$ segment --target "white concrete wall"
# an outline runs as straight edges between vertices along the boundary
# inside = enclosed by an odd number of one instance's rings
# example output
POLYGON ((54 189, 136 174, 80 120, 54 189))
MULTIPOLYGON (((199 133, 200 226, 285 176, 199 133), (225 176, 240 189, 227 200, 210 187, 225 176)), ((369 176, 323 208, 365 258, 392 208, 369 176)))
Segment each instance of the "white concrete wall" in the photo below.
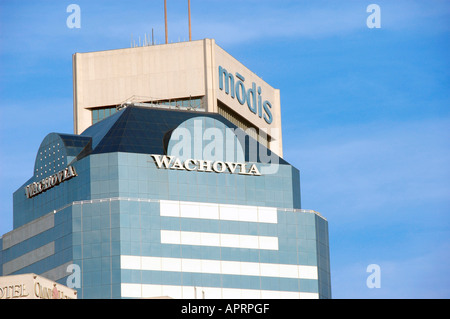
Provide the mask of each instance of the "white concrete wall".
POLYGON ((91 125, 91 113, 85 109, 95 107, 119 104, 134 95, 156 99, 177 98, 205 95, 203 41, 195 41, 179 43, 86 53, 76 53, 73 58, 74 76, 74 103, 75 115, 74 130, 75 134, 79 134, 91 125))
POLYGON ((257 127, 267 129, 269 134, 280 144, 275 143, 269 147, 282 157, 280 99, 280 91, 272 87, 217 45, 214 39, 205 39, 195 41, 104 51, 85 53, 74 53, 73 58, 74 94, 74 134, 80 134, 91 125, 91 113, 88 108, 117 105, 134 96, 148 97, 156 100, 163 99, 175 99, 193 96, 204 96, 205 108, 210 112, 218 112, 217 98, 257 127), (261 117, 252 113, 246 105, 241 105, 236 98, 232 98, 219 89, 219 65, 225 68, 236 77, 235 72, 245 76, 245 85, 247 90, 252 87, 253 82, 262 89, 261 99, 271 101, 273 121, 270 125, 261 117))

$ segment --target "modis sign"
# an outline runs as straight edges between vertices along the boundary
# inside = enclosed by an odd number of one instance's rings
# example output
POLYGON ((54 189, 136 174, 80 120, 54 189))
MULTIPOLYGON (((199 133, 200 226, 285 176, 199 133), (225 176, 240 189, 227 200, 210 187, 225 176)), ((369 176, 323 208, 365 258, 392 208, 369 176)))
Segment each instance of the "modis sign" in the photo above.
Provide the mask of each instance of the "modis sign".
POLYGON ((245 85, 245 78, 237 72, 235 74, 236 80, 234 76, 221 66, 218 67, 219 74, 219 89, 223 91, 234 99, 235 97, 241 105, 247 104, 250 111, 256 115, 264 119, 266 123, 271 124, 273 120, 273 117, 271 112, 272 104, 267 100, 263 100, 261 95, 262 91, 260 86, 257 87, 256 83, 252 81, 251 88, 247 89, 245 85))

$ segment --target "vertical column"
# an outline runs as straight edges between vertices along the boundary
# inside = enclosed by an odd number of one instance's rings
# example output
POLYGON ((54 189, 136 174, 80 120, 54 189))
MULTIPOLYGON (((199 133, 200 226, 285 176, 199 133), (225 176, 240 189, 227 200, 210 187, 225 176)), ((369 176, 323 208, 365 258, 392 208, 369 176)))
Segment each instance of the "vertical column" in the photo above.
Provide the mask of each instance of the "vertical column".
POLYGON ((206 111, 218 113, 217 103, 216 92, 216 86, 215 57, 215 39, 203 39, 204 46, 204 61, 205 83, 205 87, 206 111))
POLYGON ((273 151, 277 153, 280 157, 283 157, 282 135, 281 111, 280 91, 279 89, 275 89, 274 104, 277 105, 277 109, 275 122, 273 124, 275 128, 277 131, 276 136, 277 134, 277 141, 275 147, 269 144, 269 148, 273 151))
POLYGON ((77 114, 78 116, 78 112, 77 107, 78 109, 77 100, 77 91, 76 72, 76 53, 72 55, 73 71, 73 116, 74 130, 74 134, 79 134, 78 131, 78 127, 77 123, 78 119, 77 114))

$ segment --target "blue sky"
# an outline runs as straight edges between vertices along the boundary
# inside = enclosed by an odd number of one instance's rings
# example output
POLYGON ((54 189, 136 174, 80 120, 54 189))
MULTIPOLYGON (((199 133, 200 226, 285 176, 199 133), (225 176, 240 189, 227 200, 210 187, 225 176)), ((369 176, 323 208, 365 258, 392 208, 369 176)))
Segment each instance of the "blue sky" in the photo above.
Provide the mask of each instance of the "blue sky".
MULTIPOLYGON (((345 0, 339 1, 191 0, 192 39, 214 38, 219 45, 281 92, 284 158, 301 170, 302 208, 318 210, 329 221, 332 291, 334 298, 450 298, 450 292, 450 76, 450 2, 436 0, 380 1, 345 0), (374 2, 381 8, 381 28, 368 28, 366 7, 374 2), (380 265, 382 287, 369 289, 366 284, 369 264, 380 265)), ((164 43, 164 0, 140 1, 3 1, 0 7, 0 235, 12 230, 12 193, 31 176, 38 147, 49 132, 73 133, 72 53, 124 48, 130 46, 131 34, 136 41, 154 31, 156 43, 164 43), (66 7, 73 2, 81 7, 81 29, 68 29, 66 7)), ((187 41, 187 1, 168 0, 169 42, 187 41)))

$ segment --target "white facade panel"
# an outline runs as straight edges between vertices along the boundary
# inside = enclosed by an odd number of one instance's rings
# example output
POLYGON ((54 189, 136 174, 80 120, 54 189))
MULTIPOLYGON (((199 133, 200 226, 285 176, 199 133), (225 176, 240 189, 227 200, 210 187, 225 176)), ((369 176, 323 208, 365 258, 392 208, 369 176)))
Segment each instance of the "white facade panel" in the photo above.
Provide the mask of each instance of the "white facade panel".
POLYGON ((164 271, 201 273, 231 275, 256 276, 301 279, 318 279, 317 270, 317 266, 309 266, 284 264, 249 262, 200 259, 164 257, 156 257, 121 255, 121 269, 147 270, 154 271, 164 271))
POLYGON ((203 219, 252 222, 268 223, 277 224, 277 209, 273 207, 265 207, 241 205, 217 204, 211 203, 189 202, 182 201, 160 200, 160 215, 166 217, 198 218, 203 219))
POLYGON ((126 298, 157 298, 163 296, 165 296, 176 299, 261 299, 319 299, 318 293, 311 293, 283 291, 260 290, 254 289, 217 288, 211 287, 158 285, 146 284, 136 284, 122 283, 121 288, 122 296, 126 298))

